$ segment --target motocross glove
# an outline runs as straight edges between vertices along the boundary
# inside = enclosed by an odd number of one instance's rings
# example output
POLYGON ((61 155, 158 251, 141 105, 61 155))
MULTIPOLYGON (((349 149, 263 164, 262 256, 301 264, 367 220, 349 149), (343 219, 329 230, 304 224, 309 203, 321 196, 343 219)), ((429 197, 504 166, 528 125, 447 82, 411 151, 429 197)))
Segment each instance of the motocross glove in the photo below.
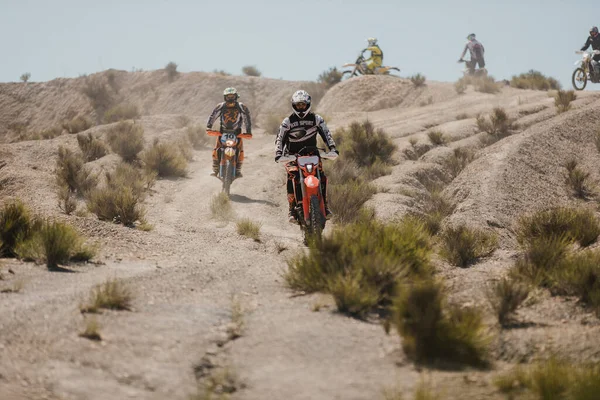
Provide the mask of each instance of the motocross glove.
POLYGON ((335 146, 331 146, 333 147, 330 147, 330 151, 333 152, 335 152, 338 156, 339 154, 339 152, 335 146))
POLYGON ((275 162, 276 162, 282 157, 279 155, 277 156, 275 156, 275 162))
POLYGON ((211 125, 207 125, 206 130, 212 130, 212 126, 211 125))

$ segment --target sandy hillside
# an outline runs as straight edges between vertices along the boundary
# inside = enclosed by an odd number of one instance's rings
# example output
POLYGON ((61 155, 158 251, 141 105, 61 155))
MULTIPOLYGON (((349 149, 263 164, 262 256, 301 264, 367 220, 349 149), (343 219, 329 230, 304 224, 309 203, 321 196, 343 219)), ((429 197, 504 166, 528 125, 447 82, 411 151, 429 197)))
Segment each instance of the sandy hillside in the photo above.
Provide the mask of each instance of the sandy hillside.
MULTIPOLYGON (((101 248, 95 264, 73 267, 74 273, 48 272, 45 267, 9 259, 0 260, 0 289, 21 282, 20 293, 0 293, 0 399, 187 399, 211 373, 224 367, 236 374, 234 399, 379 399, 384 387, 398 386, 409 398, 422 374, 403 354, 398 334, 386 335, 378 320, 361 321, 336 313, 334 301, 327 295, 298 295, 285 287, 282 276, 287 260, 303 248, 299 227, 287 224, 283 168, 273 163, 273 136, 261 130, 261 119, 286 113, 291 93, 300 87, 313 88, 315 84, 204 73, 183 74, 170 84, 163 71, 129 73, 116 70, 120 101, 139 106, 147 146, 156 138, 172 139, 184 134, 181 114, 189 117, 189 124, 202 124, 225 86, 235 86, 258 120, 254 138, 246 142, 244 177, 233 184, 231 199, 236 217, 247 217, 262 224, 260 243, 236 234, 235 222, 222 222, 211 218, 210 199, 220 191, 220 182, 210 175, 210 147, 195 151, 187 178, 158 180, 145 202, 152 231, 146 232, 96 220, 95 216, 66 216, 59 211, 53 185, 54 159, 60 145, 77 150, 76 136, 65 133, 51 140, 14 141, 16 120, 32 131, 45 129, 75 115, 95 115, 82 91, 86 78, 60 79, 44 83, 0 84, 0 159, 7 164, 0 168, 0 196, 2 203, 17 196, 37 212, 69 221, 101 248), (120 278, 133 290, 133 310, 98 314, 103 340, 99 343, 79 337, 86 317, 78 310, 93 286, 110 278, 120 278), (236 305, 242 305, 243 334, 234 340, 227 334, 236 305)), ((564 162, 574 155, 599 183, 600 159, 593 143, 600 97, 593 93, 579 93, 571 111, 557 116, 552 98, 545 92, 504 88, 496 95, 472 91, 457 95, 451 83, 428 82, 423 88, 414 88, 410 81, 395 77, 362 77, 345 81, 328 90, 317 107, 334 129, 366 119, 387 132, 399 147, 392 173, 373 181, 380 191, 369 201, 381 219, 395 220, 420 208, 412 194, 425 190, 418 178, 425 175, 441 180, 457 207, 446 223, 465 221, 499 234, 501 246, 492 256, 464 270, 435 259, 436 269, 448 280, 454 301, 487 307, 484 297, 485 285, 503 275, 513 262, 517 251, 513 222, 523 212, 546 206, 574 202, 564 185, 564 162), (482 149, 474 117, 503 106, 520 126, 515 134, 482 149), (477 158, 453 180, 443 164, 457 146, 474 148, 477 158), (449 140, 446 146, 431 147, 427 139, 428 130, 441 129, 449 140), (431 150, 413 160, 406 156, 412 138, 431 150)), ((491 370, 427 371, 428 379, 450 399, 503 399, 491 382, 494 375, 516 362, 529 361, 547 350, 579 360, 600 359, 600 321, 573 299, 543 295, 519 311, 525 327, 499 332, 494 343, 495 365, 491 370)), ((89 164, 97 172, 111 170, 119 158, 111 154, 89 164)), ((92 133, 104 137, 112 125, 91 127, 92 133)))

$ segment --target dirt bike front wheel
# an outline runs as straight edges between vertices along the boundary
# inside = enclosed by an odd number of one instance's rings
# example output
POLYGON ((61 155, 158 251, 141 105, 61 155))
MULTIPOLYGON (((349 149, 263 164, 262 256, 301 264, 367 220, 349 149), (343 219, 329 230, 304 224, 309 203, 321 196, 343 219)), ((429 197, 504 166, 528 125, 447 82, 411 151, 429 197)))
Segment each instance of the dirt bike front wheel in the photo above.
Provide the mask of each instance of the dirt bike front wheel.
POLYGON ((572 84, 575 90, 581 91, 581 90, 585 89, 587 82, 587 75, 584 69, 579 67, 574 70, 572 77, 572 84))
POLYGON ((322 232, 325 226, 325 219, 321 211, 320 200, 316 195, 313 195, 310 200, 309 211, 309 224, 305 232, 305 244, 313 240, 321 240, 322 232))
POLYGON ((222 185, 222 192, 226 193, 227 196, 231 195, 230 194, 230 188, 233 178, 233 164, 228 160, 225 167, 225 174, 223 178, 222 185))
POLYGON ((354 70, 350 70, 344 71, 343 70, 341 80, 349 79, 349 78, 353 77, 358 76, 358 75, 355 68, 354 70))

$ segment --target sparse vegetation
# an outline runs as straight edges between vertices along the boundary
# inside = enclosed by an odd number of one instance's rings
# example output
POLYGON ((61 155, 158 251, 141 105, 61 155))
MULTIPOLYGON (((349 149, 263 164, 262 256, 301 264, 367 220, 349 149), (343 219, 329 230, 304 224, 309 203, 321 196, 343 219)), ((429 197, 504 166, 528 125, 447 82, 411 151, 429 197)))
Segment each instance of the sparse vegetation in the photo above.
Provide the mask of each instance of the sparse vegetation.
POLYGON ((377 193, 377 188, 372 184, 361 179, 339 184, 332 184, 328 190, 328 203, 335 211, 334 218, 337 223, 345 224, 353 222, 361 218, 361 211, 364 205, 373 195, 377 193))
POLYGON ((437 146, 446 144, 447 140, 442 132, 438 130, 431 130, 433 131, 429 131, 427 135, 430 141, 433 145, 437 145, 437 146))
POLYGON ((145 176, 137 169, 126 163, 121 163, 116 167, 115 172, 106 172, 106 186, 95 188, 87 197, 87 206, 89 211, 97 215, 100 220, 110 221, 128 226, 133 226, 137 221, 144 223, 144 209, 140 204, 143 200, 146 187, 150 186, 153 177, 147 175, 145 176))
POLYGON ((509 321, 510 317, 516 310, 527 298, 530 290, 528 286, 513 279, 505 277, 495 283, 488 289, 487 296, 489 302, 501 326, 506 326, 509 321))
POLYGON ((177 70, 178 66, 177 64, 173 62, 169 62, 165 67, 165 72, 166 70, 168 82, 172 82, 179 76, 179 72, 177 70))
POLYGON ((156 140, 151 148, 148 149, 142 154, 141 158, 146 169, 154 172, 160 177, 183 177, 187 175, 187 161, 176 144, 160 142, 156 140))
POLYGON ((375 129, 371 122, 366 121, 362 123, 354 122, 346 129, 338 129, 336 132, 336 143, 342 155, 347 158, 353 161, 361 168, 368 167, 376 163, 377 160, 389 165, 393 165, 392 155, 396 151, 397 147, 382 129, 375 129))
POLYGON ((474 160, 475 156, 473 151, 465 147, 454 148, 452 155, 444 162, 445 166, 450 172, 453 178, 457 177, 464 168, 474 160))
POLYGON ((421 281, 416 281, 403 287, 395 301, 392 317, 392 322, 402 337, 404 352, 411 358, 419 362, 432 362, 439 360, 484 367, 488 362, 488 352, 489 338, 482 321, 482 314, 479 310, 472 308, 463 308, 447 303, 445 290, 441 284, 429 279, 421 281))
POLYGON ((517 76, 513 76, 510 82, 510 86, 516 88, 521 89, 544 90, 542 91, 553 90, 561 90, 561 85, 555 78, 547 77, 540 72, 535 70, 531 70, 526 73, 523 73, 517 76))
POLYGON ((424 185, 428 193, 421 199, 421 206, 422 214, 416 216, 422 220, 428 232, 432 235, 436 235, 440 230, 443 219, 452 214, 456 206, 442 193, 442 189, 441 185, 429 184, 424 185))
POLYGON ((71 215, 75 211, 77 207, 77 203, 75 195, 70 191, 68 187, 64 186, 60 187, 61 186, 57 187, 58 205, 59 209, 67 215, 71 215))
POLYGON ((227 328, 228 340, 234 340, 242 336, 245 327, 244 314, 244 310, 241 302, 238 298, 234 296, 231 301, 231 321, 227 328))
POLYGON ((440 250, 440 255, 454 266, 465 267, 482 257, 490 255, 497 248, 497 240, 496 236, 485 231, 471 228, 465 225, 461 225, 454 227, 448 227, 442 232, 441 236, 442 246, 440 250))
POLYGON ((492 94, 499 93, 500 89, 494 78, 491 76, 483 76, 481 77, 473 78, 472 83, 474 84, 475 90, 479 92, 492 94))
POLYGON ((32 75, 28 72, 25 73, 24 73, 20 76, 20 80, 25 83, 27 83, 29 80, 31 76, 32 75))
POLYGON ((102 340, 100 333, 100 325, 95 317, 90 317, 85 319, 85 329, 78 336, 92 340, 98 341, 102 340))
POLYGON ((214 196, 211 200, 210 208, 212 216, 217 219, 221 220, 226 221, 231 219, 233 215, 233 209, 230 202, 229 198, 226 193, 222 192, 214 196))
POLYGON ((319 75, 317 82, 321 83, 327 88, 329 88, 340 82, 342 78, 342 72, 337 69, 337 67, 332 67, 319 75))
POLYGON ((79 147, 81 150, 84 158, 86 162, 90 162, 103 157, 108 153, 108 148, 106 144, 100 139, 92 135, 89 131, 87 134, 81 133, 77 135, 77 139, 79 147))
POLYGON ((81 306, 81 311, 85 313, 98 313, 101 309, 122 310, 130 310, 133 297, 130 290, 121 280, 113 279, 109 279, 102 284, 95 286, 90 293, 89 304, 81 306))
POLYGON ((4 204, 0 212, 0 256, 5 257, 12 257, 16 256, 16 249, 20 242, 30 239, 33 223, 31 214, 27 207, 21 202, 16 200, 4 204))
POLYGON ((90 104, 95 111, 97 120, 101 121, 106 111, 112 107, 114 102, 114 98, 108 86, 100 76, 96 76, 92 77, 86 77, 84 86, 81 92, 88 97, 90 104))
POLYGON ((514 120, 510 118, 504 109, 498 107, 493 109, 492 113, 487 120, 483 115, 478 115, 476 122, 479 130, 488 134, 480 140, 487 145, 491 144, 499 140, 512 134, 518 127, 514 122, 514 120))
POLYGON ((242 71, 244 75, 249 76, 256 77, 260 77, 262 74, 257 68, 256 66, 249 65, 242 67, 242 71))
POLYGON ((590 177, 590 173, 582 170, 578 165, 578 161, 575 159, 571 159, 564 165, 567 170, 566 184, 571 188, 574 195, 579 198, 585 199, 592 195, 593 191, 590 182, 589 184, 590 177))
POLYGON ((576 100, 577 96, 573 90, 564 91, 562 90, 558 90, 555 96, 555 105, 558 113, 562 113, 567 111, 571 109, 571 102, 576 100))
POLYGON ((248 218, 243 218, 238 220, 236 224, 237 233, 242 236, 245 236, 254 240, 255 241, 260 242, 260 232, 261 224, 254 222, 248 218))
POLYGON ((409 78, 412 83, 415 87, 421 87, 425 85, 426 77, 419 73, 415 75, 414 75, 409 78))
POLYGON ((97 186, 98 182, 98 177, 92 173, 84 164, 83 156, 64 147, 60 146, 58 150, 58 156, 56 162, 56 183, 58 188, 67 188, 70 192, 75 193, 80 196, 85 196, 91 190, 97 186))
POLYGON ((137 119, 140 115, 139 110, 136 105, 130 104, 121 104, 111 108, 105 112, 104 117, 104 124, 112 123, 130 119, 137 119))
POLYGON ((68 133, 75 134, 84 131, 88 129, 92 126, 92 122, 87 118, 83 116, 77 116, 72 119, 63 121, 62 126, 68 133))
POLYGON ((142 125, 133 122, 123 121, 111 128, 107 135, 107 140, 112 151, 120 155, 124 162, 132 162, 138 160, 138 155, 142 150, 144 146, 144 133, 142 125))
POLYGON ((33 138, 37 137, 41 139, 46 139, 44 140, 52 139, 61 135, 62 133, 62 127, 58 126, 56 126, 41 131, 33 138))
POLYGON ((205 128, 199 125, 194 126, 188 126, 186 130, 186 135, 189 141, 194 149, 199 150, 205 148, 209 141, 209 137, 206 133, 205 128))
POLYGON ((457 119, 455 120, 461 120, 468 119, 469 117, 467 113, 459 113, 461 114, 457 114, 455 118, 457 119))

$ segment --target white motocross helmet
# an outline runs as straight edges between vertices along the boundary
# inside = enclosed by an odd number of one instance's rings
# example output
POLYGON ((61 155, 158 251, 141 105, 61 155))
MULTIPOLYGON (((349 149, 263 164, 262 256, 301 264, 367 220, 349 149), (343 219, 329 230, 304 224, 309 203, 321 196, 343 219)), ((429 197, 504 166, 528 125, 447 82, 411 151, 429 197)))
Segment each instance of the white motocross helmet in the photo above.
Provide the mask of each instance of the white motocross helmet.
POLYGON ((299 118, 303 118, 309 113, 311 106, 311 96, 306 91, 302 90, 297 90, 293 95, 291 100, 292 102, 292 107, 294 112, 299 118), (301 104, 304 103, 304 106, 301 104))
POLYGON ((377 39, 373 37, 371 37, 367 39, 368 43, 368 47, 377 45, 377 39))

